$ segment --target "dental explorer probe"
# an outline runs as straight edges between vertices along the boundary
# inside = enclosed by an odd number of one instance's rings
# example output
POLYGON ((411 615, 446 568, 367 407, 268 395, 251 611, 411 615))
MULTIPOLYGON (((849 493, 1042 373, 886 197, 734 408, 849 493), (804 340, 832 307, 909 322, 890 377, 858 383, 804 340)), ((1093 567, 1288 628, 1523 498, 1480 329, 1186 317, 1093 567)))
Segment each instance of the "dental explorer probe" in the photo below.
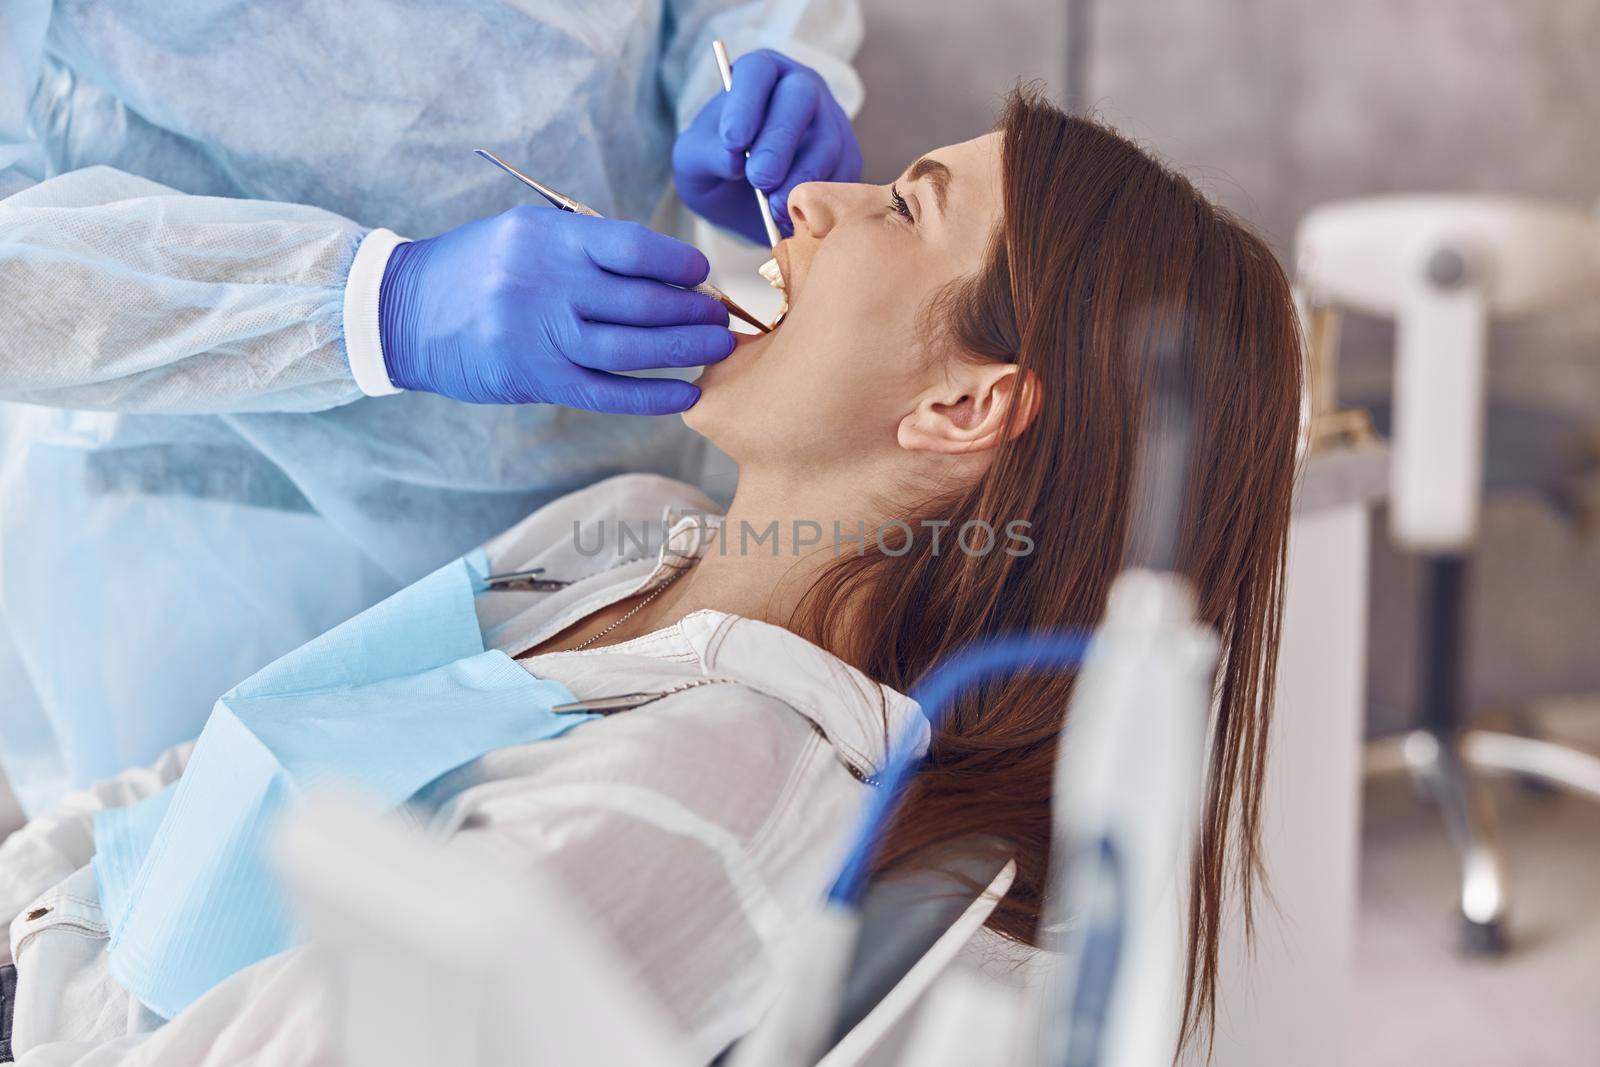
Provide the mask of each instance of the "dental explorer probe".
MULTIPOLYGON (((563 211, 596 218, 605 218, 600 213, 579 201, 541 183, 519 170, 488 149, 479 148, 474 150, 476 154, 498 167, 535 191, 553 206, 563 211)), ((691 287, 692 291, 708 296, 718 301, 733 315, 764 333, 772 332, 769 327, 708 281, 691 287)))
MULTIPOLYGON (((782 239, 770 212, 770 207, 765 193, 752 183, 751 187, 755 195, 760 215, 772 247, 776 248, 782 239)), ((732 91, 732 77, 731 66, 725 44, 719 39, 712 41, 712 47, 723 83, 725 91, 732 91)), ((744 156, 748 160, 750 153, 745 151, 744 156)))

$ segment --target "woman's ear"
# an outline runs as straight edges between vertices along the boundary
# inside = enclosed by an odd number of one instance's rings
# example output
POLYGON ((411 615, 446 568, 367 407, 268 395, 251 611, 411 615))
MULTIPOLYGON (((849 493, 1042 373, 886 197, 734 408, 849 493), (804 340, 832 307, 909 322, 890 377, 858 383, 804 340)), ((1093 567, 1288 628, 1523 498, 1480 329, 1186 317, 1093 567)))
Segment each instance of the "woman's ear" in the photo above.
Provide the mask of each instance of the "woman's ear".
POLYGON ((988 451, 1025 430, 1037 414, 1042 399, 1037 376, 1013 364, 955 359, 948 364, 944 381, 924 392, 898 426, 897 439, 902 449, 955 455, 988 451), (1007 422, 1014 409, 1015 416, 1008 427, 1007 422))

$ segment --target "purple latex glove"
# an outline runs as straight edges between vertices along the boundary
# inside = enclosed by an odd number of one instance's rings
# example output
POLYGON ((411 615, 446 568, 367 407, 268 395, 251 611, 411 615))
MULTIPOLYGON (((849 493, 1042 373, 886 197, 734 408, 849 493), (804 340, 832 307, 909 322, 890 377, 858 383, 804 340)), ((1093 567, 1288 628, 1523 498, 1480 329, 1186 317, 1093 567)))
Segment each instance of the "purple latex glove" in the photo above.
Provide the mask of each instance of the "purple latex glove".
POLYGON ((703 218, 763 245, 768 241, 750 185, 766 192, 779 228, 786 236, 793 233, 786 206, 791 189, 807 181, 859 181, 863 161, 851 123, 818 72, 777 52, 762 49, 740 57, 732 66, 732 90, 714 95, 676 141, 673 153, 674 180, 681 200, 703 218))
POLYGON ((726 309, 717 300, 685 289, 706 279, 710 264, 696 248, 635 223, 589 217, 548 208, 523 206, 393 250, 381 283, 379 305, 380 340, 390 380, 400 388, 427 391, 474 403, 548 403, 603 412, 659 415, 685 410, 699 398, 696 385, 674 379, 626 377, 612 372, 702 365, 724 359, 735 347, 726 309))

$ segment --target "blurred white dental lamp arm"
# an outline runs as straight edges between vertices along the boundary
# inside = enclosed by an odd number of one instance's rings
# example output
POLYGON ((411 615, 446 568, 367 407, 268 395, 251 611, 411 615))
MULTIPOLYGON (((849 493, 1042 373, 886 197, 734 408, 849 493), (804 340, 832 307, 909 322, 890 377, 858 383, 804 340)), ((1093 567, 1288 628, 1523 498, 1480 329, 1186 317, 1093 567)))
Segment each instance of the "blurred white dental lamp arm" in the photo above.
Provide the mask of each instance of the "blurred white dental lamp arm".
POLYGON ((1553 309, 1600 290, 1600 222, 1579 208, 1489 196, 1417 195, 1334 202, 1311 211, 1302 222, 1296 237, 1299 297, 1303 309, 1344 308, 1395 319, 1397 336, 1393 408, 1390 524, 1396 542, 1428 553, 1462 552, 1475 537, 1481 481, 1489 320, 1553 309))

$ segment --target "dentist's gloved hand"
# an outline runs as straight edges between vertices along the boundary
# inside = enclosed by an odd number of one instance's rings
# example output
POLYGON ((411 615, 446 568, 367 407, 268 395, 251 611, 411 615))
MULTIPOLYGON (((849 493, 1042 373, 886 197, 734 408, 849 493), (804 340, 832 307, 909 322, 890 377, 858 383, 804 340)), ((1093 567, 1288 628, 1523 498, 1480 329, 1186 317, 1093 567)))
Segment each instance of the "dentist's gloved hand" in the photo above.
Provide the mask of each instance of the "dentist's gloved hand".
POLYGON ((849 119, 818 72, 774 51, 760 50, 740 57, 732 65, 732 90, 716 94, 675 142, 673 154, 674 181, 682 202, 707 220, 766 245, 767 238, 750 185, 766 192, 780 230, 787 236, 794 231, 787 214, 787 199, 792 188, 807 181, 858 182, 862 171, 862 155, 849 119))
POLYGON ((392 252, 381 283, 379 305, 380 342, 390 379, 398 388, 427 391, 474 403, 548 403, 603 412, 659 415, 685 410, 699 398, 698 387, 675 379, 622 377, 612 371, 688 367, 721 361, 735 347, 726 309, 713 298, 681 288, 706 280, 709 262, 696 248, 635 223, 582 216, 548 208, 524 206, 464 225, 437 237, 398 245, 392 252))

